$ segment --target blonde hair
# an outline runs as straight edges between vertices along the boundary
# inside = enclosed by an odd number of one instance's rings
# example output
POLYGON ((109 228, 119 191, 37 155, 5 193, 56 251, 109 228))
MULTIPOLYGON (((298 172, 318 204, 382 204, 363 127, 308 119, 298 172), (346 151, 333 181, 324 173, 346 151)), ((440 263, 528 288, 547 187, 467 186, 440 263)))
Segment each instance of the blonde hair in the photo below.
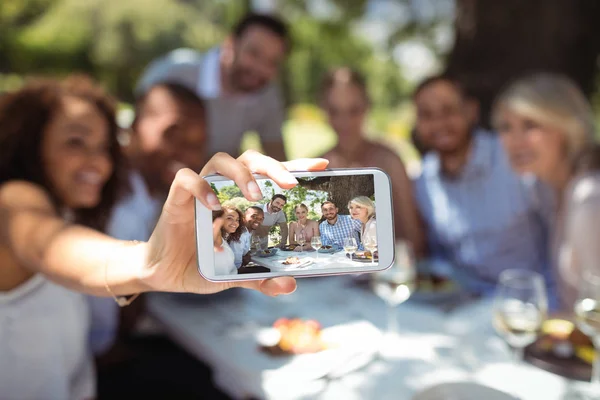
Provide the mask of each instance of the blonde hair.
POLYGON ((564 133, 569 159, 573 160, 584 147, 592 142, 595 130, 593 113, 589 103, 579 88, 569 79, 561 75, 548 73, 539 73, 517 80, 506 88, 498 97, 494 104, 492 118, 493 125, 498 129, 501 109, 506 108, 535 121, 541 124, 553 126, 564 133))
POLYGON ((309 212, 309 210, 307 206, 303 203, 301 203, 297 205, 294 207, 294 211, 295 213, 298 208, 302 208, 308 212, 309 212))
POLYGON ((348 204, 348 208, 349 208, 351 204, 355 204, 365 208, 368 210, 367 219, 372 219, 370 218, 375 217, 375 205, 373 201, 369 198, 365 196, 358 196, 350 200, 348 204))

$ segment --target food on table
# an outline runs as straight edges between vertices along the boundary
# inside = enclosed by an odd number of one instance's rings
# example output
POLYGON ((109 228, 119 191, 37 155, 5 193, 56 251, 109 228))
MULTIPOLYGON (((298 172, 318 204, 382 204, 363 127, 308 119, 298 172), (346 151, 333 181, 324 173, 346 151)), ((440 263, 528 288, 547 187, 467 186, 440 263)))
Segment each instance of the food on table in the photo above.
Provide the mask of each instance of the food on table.
POLYGON ((424 292, 438 292, 451 291, 455 289, 456 284, 450 279, 439 275, 431 274, 418 274, 416 284, 418 290, 424 292))
POLYGON ((267 249, 266 251, 265 249, 263 253, 266 254, 270 254, 271 252, 271 250, 267 249))
POLYGON ((548 320, 542 325, 541 336, 536 344, 537 348, 543 351, 548 352, 559 358, 569 358, 576 356, 586 362, 591 363, 593 359, 594 352, 593 345, 590 339, 577 328, 573 322, 564 319, 554 318, 548 320))
POLYGON ((293 256, 291 257, 287 257, 282 263, 282 264, 287 265, 300 264, 301 261, 300 261, 299 257, 293 256))
POLYGON ((321 333, 322 329, 320 323, 315 320, 304 320, 297 318, 290 319, 284 318, 279 318, 273 325, 279 332, 281 337, 276 347, 285 353, 294 354, 302 354, 318 352, 326 348, 321 338, 321 333))
POLYGON ((330 245, 326 245, 326 246, 321 247, 324 249, 330 249, 334 248, 330 245))

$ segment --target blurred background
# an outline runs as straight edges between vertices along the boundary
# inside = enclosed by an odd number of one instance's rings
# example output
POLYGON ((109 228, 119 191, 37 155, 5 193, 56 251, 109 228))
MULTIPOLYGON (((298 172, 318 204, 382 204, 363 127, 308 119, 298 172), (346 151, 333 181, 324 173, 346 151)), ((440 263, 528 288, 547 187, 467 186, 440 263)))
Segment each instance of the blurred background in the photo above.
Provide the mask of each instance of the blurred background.
MULTIPOLYGON (((520 74, 538 68, 566 73, 580 85, 600 116, 600 98, 598 94, 600 41, 600 8, 596 2, 587 0, 509 0, 501 2, 466 0, 157 0, 150 2, 143 0, 3 0, 0 4, 0 92, 18 88, 28 76, 62 76, 75 71, 86 72, 98 79, 121 101, 121 123, 126 125, 131 117, 132 89, 144 67, 153 59, 177 47, 189 47, 204 51, 221 42, 235 22, 248 11, 273 11, 285 16, 292 29, 293 47, 280 78, 289 110, 284 130, 286 151, 290 158, 320 155, 335 144, 335 136, 326 125, 316 103, 316 93, 321 75, 331 67, 345 65, 355 67, 365 75, 373 102, 368 131, 372 138, 384 141, 400 154, 410 171, 418 167, 418 157, 408 140, 413 122, 410 94, 415 84, 432 73, 447 71, 459 76, 482 103, 482 121, 485 126, 493 96, 507 81, 520 74)), ((244 137, 243 148, 261 149, 257 136, 250 132, 244 137)))

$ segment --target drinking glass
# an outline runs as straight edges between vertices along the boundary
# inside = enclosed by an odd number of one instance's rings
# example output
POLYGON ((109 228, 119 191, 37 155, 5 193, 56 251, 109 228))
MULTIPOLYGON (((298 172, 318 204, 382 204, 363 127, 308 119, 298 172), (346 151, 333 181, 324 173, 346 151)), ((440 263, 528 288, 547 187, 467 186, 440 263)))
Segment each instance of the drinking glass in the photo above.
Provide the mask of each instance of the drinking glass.
POLYGON ((281 236, 276 232, 272 232, 270 235, 270 240, 274 247, 276 247, 279 245, 281 236))
POLYGON ((513 350, 515 364, 519 364, 523 357, 524 348, 536 340, 540 332, 543 323, 547 316, 548 302, 543 276, 533 271, 514 269, 507 269, 500 274, 499 281, 493 307, 493 324, 495 329, 504 339, 513 350))
POLYGON ((600 275, 584 269, 582 272, 582 278, 579 284, 579 291, 577 300, 574 308, 576 316, 576 323, 579 329, 591 339, 596 352, 592 368, 591 389, 592 393, 596 399, 600 398, 600 275))
POLYGON ((316 249, 317 253, 316 257, 317 259, 319 258, 319 254, 318 252, 319 250, 322 246, 322 244, 320 236, 313 236, 311 239, 311 246, 316 249))
POLYGON ((374 265, 375 263, 375 252, 377 249, 377 243, 376 236, 372 235, 368 235, 370 236, 365 236, 363 243, 365 249, 369 251, 371 254, 371 264, 374 265))
POLYGON ((306 242, 304 232, 301 231, 296 234, 296 239, 297 243, 301 246, 301 250, 299 251, 303 252, 303 247, 306 242))
POLYGON ((344 250, 345 252, 350 254, 350 258, 352 261, 352 257, 358 248, 358 246, 355 238, 351 237, 349 237, 345 239, 344 244, 344 250))
POLYGON ((396 313, 397 306, 408 300, 415 287, 416 273, 416 263, 412 247, 407 241, 398 241, 395 246, 396 257, 393 265, 384 271, 373 273, 371 283, 373 291, 387 304, 388 324, 388 332, 394 334, 398 333, 398 323, 396 313))
POLYGON ((256 254, 261 248, 261 240, 259 236, 257 235, 252 235, 251 240, 251 252, 252 254, 256 254))

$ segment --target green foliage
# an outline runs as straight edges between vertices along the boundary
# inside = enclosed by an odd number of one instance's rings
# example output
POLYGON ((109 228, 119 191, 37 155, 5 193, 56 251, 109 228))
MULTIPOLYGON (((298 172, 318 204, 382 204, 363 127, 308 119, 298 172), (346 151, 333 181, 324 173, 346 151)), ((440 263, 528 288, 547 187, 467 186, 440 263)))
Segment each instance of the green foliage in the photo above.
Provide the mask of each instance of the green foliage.
MULTIPOLYGON (((230 0, 209 1, 133 0, 2 0, 0 5, 0 73, 7 71, 23 75, 64 75, 74 71, 89 73, 102 81, 110 91, 122 100, 131 101, 133 88, 141 72, 150 61, 177 47, 189 47, 203 51, 220 43, 228 34, 232 26, 250 7, 250 1, 230 0)), ((328 7, 334 11, 328 19, 312 15, 306 1, 298 0, 282 0, 277 2, 277 11, 289 21, 293 40, 293 48, 282 73, 282 87, 289 103, 316 102, 321 76, 331 67, 345 65, 355 67, 366 75, 376 107, 386 107, 401 99, 405 91, 398 73, 398 67, 391 58, 374 57, 372 45, 353 31, 353 23, 364 15, 367 0, 327 0, 328 7)))
POLYGON ((310 191, 299 185, 298 186, 283 192, 287 196, 288 200, 284 208, 285 213, 288 221, 296 221, 295 210, 296 206, 302 203, 306 205, 309 209, 308 219, 318 220, 321 215, 312 209, 320 207, 318 206, 327 199, 327 192, 310 191))
POLYGON ((249 207, 255 204, 256 203, 251 202, 245 198, 243 197, 237 197, 225 201, 221 204, 232 206, 237 208, 244 213, 249 207))
POLYGON ((220 191, 219 190, 217 196, 221 202, 222 203, 234 198, 242 197, 243 198, 244 196, 242 192, 237 185, 229 185, 231 186, 226 186, 222 187, 220 191))

